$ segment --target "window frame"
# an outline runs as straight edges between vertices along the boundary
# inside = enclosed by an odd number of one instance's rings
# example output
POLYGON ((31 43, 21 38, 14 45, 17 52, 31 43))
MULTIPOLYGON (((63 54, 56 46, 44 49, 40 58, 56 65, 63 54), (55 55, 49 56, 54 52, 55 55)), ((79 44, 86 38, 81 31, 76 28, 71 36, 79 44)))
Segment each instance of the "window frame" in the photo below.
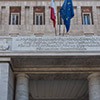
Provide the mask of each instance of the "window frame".
MULTIPOLYGON (((33 25, 36 25, 36 15, 38 15, 38 14, 42 14, 42 24, 41 25, 45 25, 45 6, 35 6, 33 7, 33 25)), ((40 24, 39 25, 40 25, 40 24)))
POLYGON ((10 25, 20 25, 20 13, 11 13, 10 16, 10 25), (17 15, 16 16, 18 15, 18 22, 16 24, 16 19, 14 23, 13 22, 13 15, 17 15))
POLYGON ((83 12, 82 15, 82 24, 85 25, 92 25, 92 17, 91 12, 83 12), (85 24, 84 17, 85 14, 88 14, 90 19, 90 24, 85 24))
POLYGON ((35 12, 35 25, 44 25, 44 13, 42 11, 41 13, 35 12), (42 16, 42 24, 41 21, 40 16, 42 16), (37 15, 39 19, 38 18, 38 23, 37 20, 37 15))

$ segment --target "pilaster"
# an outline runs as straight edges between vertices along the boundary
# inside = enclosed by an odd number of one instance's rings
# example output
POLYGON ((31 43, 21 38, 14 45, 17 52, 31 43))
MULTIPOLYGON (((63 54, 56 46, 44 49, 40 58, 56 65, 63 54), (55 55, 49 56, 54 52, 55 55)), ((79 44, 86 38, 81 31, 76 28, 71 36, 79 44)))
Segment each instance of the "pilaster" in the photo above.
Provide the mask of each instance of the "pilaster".
POLYGON ((22 6, 21 9, 21 25, 24 25, 25 21, 25 6, 22 6))
POLYGON ((13 91, 14 93, 13 88, 13 73, 11 69, 11 67, 9 63, 9 59, 7 58, 0 58, 0 100, 13 100, 13 91))
POLYGON ((77 13, 78 21, 78 25, 82 25, 82 21, 81 14, 81 6, 77 6, 77 13))
POLYGON ((97 13, 97 9, 95 5, 94 5, 92 9, 93 13, 93 21, 95 33, 97 33, 98 26, 98 22, 97 13))

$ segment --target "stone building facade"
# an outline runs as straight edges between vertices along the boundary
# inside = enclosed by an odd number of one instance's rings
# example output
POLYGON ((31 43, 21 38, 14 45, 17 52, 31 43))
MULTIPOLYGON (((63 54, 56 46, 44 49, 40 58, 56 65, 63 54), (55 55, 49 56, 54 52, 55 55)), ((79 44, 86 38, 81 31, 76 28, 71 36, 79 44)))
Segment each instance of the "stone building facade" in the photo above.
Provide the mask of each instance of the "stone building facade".
MULTIPOLYGON (((19 35, 17 36, 22 35, 55 35, 55 30, 52 25, 52 21, 50 19, 50 0, 37 1, 31 0, 28 1, 24 0, 19 1, 15 0, 10 1, 8 0, 5 3, 5 0, 4 1, 0 1, 0 34, 5 36, 6 35, 10 35, 12 36, 19 35), (12 22, 13 16, 14 18, 16 20, 17 20, 15 17, 18 16, 18 23, 15 23, 15 26, 14 23, 12 22), (41 23, 36 23, 37 17, 41 20, 41 23), (14 14, 16 16, 14 17, 14 14), (6 27, 6 31, 5 29, 6 27)), ((57 0, 55 1, 56 5, 57 13, 56 12, 57 18, 57 35, 65 33, 65 35, 99 35, 100 29, 99 31, 100 23, 100 17, 99 19, 100 13, 100 2, 99 0, 93 1, 95 0, 88 0, 87 2, 82 0, 74 0, 73 2, 75 15, 73 19, 72 18, 71 29, 69 33, 66 33, 66 31, 64 25, 59 25, 60 18, 59 15, 59 8, 63 3, 63 1, 61 0, 57 0), (89 22, 86 21, 88 20, 89 22)))
POLYGON ((99 37, 100 31, 100 0, 73 0, 74 9, 75 15, 71 22, 71 30, 67 33, 64 25, 62 20, 59 15, 59 10, 62 4, 63 4, 63 0, 55 0, 57 12, 56 25, 56 37, 55 34, 55 29, 53 28, 53 24, 50 18, 50 4, 51 0, 0 0, 0 100, 100 100, 100 35, 99 37))

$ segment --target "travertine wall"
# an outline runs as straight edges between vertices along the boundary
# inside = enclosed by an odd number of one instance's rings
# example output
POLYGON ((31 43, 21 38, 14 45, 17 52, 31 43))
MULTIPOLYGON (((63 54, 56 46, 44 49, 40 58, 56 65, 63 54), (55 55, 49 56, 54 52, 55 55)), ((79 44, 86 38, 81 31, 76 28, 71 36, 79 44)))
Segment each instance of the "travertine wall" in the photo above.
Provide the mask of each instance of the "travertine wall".
MULTIPOLYGON (((20 1, 10 1, 0 0, 0 35, 16 35, 35 35, 33 34, 40 35, 55 35, 55 29, 53 28, 52 21, 50 19, 50 0, 38 0, 34 1, 30 0, 31 1, 26 0, 20 1), (12 6, 21 6, 21 25, 9 25, 9 7, 12 6), (33 7, 36 6, 45 6, 45 25, 33 25, 33 7), (28 11, 25 10, 26 5, 27 6, 29 6, 29 7, 28 11), (27 13, 27 16, 26 14, 27 13)), ((73 3, 73 4, 75 8, 75 16, 71 24, 71 29, 69 33, 66 33, 66 30, 64 25, 62 25, 60 29, 61 29, 61 34, 70 35, 100 35, 100 17, 99 19, 100 11, 100 1, 98 0, 90 0, 86 1, 82 0, 74 0, 73 3), (93 19, 94 23, 93 25, 82 25, 81 12, 81 7, 84 6, 92 6, 93 15, 93 19)), ((56 6, 59 6, 63 4, 63 0, 60 1, 56 0, 56 6)), ((57 25, 57 33, 59 36, 59 25, 57 25)))

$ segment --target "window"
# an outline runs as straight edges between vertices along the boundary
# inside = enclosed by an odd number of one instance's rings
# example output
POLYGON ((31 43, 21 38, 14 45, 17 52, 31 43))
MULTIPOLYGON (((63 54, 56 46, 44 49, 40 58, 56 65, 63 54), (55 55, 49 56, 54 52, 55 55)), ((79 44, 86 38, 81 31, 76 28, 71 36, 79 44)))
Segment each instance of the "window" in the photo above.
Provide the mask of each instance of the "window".
POLYGON ((93 7, 82 7, 82 24, 85 25, 92 25, 93 23, 92 8, 93 7))
POLYGON ((38 25, 42 25, 44 23, 43 14, 44 13, 35 13, 35 24, 38 25))
POLYGON ((91 24, 91 20, 89 19, 91 19, 91 15, 89 14, 83 14, 83 24, 86 25, 90 25, 91 24))
POLYGON ((60 15, 60 7, 61 9, 60 5, 58 8, 57 6, 57 19, 58 25, 63 25, 63 20, 60 15))
POLYGON ((20 25, 21 19, 21 8, 19 7, 11 7, 10 9, 10 13, 9 24, 12 25, 20 25))
POLYGON ((34 14, 33 19, 34 17, 33 24, 36 25, 44 25, 45 23, 45 8, 43 7, 34 7, 34 14))
POLYGON ((11 25, 19 25, 19 13, 11 13, 11 25))

